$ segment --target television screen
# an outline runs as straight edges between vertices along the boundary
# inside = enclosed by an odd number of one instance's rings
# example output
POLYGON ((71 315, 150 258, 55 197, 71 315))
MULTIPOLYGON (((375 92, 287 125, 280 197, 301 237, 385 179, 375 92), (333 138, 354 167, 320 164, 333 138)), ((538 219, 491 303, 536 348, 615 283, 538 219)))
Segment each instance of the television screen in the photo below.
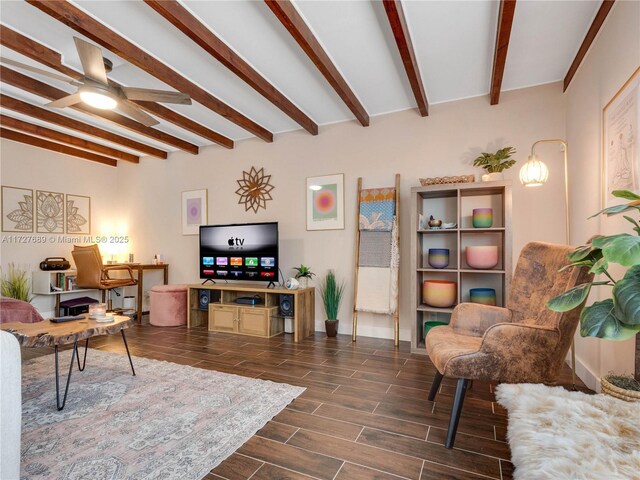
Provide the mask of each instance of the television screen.
POLYGON ((277 282, 278 278, 278 222, 266 223, 200 226, 200 262, 199 269, 201 278, 211 279, 260 281, 277 282))

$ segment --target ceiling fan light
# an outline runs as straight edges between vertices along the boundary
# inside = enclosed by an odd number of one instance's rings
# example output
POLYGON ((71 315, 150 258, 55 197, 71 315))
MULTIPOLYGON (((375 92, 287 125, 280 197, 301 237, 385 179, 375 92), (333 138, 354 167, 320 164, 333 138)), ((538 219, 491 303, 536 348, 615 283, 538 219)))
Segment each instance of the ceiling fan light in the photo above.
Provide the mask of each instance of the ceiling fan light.
POLYGON ((102 90, 97 88, 84 86, 79 90, 80 97, 83 102, 92 107, 105 110, 112 110, 116 108, 118 104, 117 100, 106 90, 102 90))
POLYGON ((520 170, 519 175, 520 180, 523 185, 529 187, 534 187, 543 185, 548 180, 549 172, 545 163, 539 160, 534 156, 529 156, 528 161, 524 164, 520 170))

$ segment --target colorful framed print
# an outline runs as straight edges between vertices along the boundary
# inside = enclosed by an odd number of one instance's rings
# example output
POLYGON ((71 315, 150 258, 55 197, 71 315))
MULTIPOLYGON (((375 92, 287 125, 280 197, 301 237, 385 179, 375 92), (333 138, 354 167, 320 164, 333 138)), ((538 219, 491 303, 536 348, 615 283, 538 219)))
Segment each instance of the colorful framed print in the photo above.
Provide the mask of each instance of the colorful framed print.
POLYGON ((331 230, 344 229, 344 173, 324 176, 310 177, 306 178, 307 218, 307 230, 331 230))
POLYGON ((21 232, 32 233, 34 229, 34 215, 33 190, 6 186, 2 186, 2 211, 1 228, 3 232, 21 232))
POLYGON ((207 213, 208 198, 207 189, 195 190, 182 192, 182 235, 195 235, 199 234, 199 226, 208 224, 208 211, 207 213))
POLYGON ((70 194, 66 194, 66 205, 65 226, 67 234, 91 234, 91 201, 90 197, 70 194))
POLYGON ((64 199, 65 195, 62 193, 37 190, 36 195, 35 209, 36 215, 36 232, 39 233, 64 234, 65 214, 64 216, 65 206, 64 199))
POLYGON ((635 193, 640 193, 640 145, 638 137, 640 133, 640 68, 638 68, 630 78, 603 109, 603 153, 602 172, 603 194, 603 208, 620 204, 622 200, 613 196, 612 192, 616 190, 628 190, 635 193))

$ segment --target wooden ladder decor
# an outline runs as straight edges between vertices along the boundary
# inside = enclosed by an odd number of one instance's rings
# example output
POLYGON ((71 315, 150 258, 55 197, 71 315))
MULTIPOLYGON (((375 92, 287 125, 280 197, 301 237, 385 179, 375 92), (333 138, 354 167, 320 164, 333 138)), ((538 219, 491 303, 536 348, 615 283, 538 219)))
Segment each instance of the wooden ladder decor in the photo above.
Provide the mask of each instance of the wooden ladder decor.
POLYGON ((400 226, 399 218, 400 206, 400 174, 395 175, 395 187, 362 190, 362 177, 358 178, 357 186, 356 219, 356 243, 354 265, 354 301, 352 342, 357 340, 357 323, 359 311, 389 315, 393 315, 394 323, 394 345, 399 347, 399 260, 400 226), (363 204, 368 205, 363 210, 363 204))

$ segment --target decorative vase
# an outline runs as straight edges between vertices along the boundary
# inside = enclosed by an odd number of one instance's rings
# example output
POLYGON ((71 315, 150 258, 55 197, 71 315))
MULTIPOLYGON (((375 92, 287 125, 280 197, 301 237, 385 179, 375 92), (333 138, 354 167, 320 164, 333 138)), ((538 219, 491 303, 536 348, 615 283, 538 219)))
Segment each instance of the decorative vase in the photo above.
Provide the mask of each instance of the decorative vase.
POLYGON ((491 173, 482 174, 481 179, 484 182, 499 181, 504 180, 504 176, 503 172, 495 172, 491 173))
POLYGON ((446 268, 449 264, 449 249, 443 248, 433 248, 428 250, 428 262, 431 267, 438 269, 446 268))
POLYGON ((429 321, 424 323, 423 327, 424 331, 424 338, 426 338, 428 332, 433 328, 437 326, 443 326, 448 324, 446 322, 436 321, 429 321))
POLYGON ((339 322, 339 320, 325 320, 325 325, 326 335, 329 337, 336 337, 338 332, 339 322))
POLYGON ((493 223, 493 208, 477 208, 473 210, 472 220, 474 228, 490 228, 493 223))
POLYGON ((498 246, 467 246, 465 250, 466 261, 469 267, 476 269, 492 269, 497 265, 499 260, 498 253, 498 246))
POLYGON ((300 277, 297 279, 299 283, 299 287, 303 289, 308 287, 308 277, 300 277))
POLYGON ((492 306, 496 306, 496 293, 495 289, 489 288, 471 288, 470 291, 470 302, 475 303, 492 306))
POLYGON ((440 308, 448 308, 455 304, 457 295, 457 283, 453 281, 433 280, 425 280, 423 283, 423 290, 422 295, 423 303, 430 306, 440 308))

